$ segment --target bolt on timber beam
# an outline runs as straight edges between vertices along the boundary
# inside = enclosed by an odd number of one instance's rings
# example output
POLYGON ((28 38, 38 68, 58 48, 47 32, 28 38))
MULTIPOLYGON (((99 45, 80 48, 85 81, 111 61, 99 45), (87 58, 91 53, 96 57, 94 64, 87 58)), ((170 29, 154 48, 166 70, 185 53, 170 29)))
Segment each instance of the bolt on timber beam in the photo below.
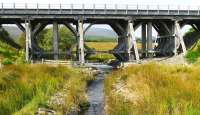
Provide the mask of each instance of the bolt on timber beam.
POLYGON ((78 38, 78 42, 77 40, 78 44, 78 59, 80 63, 80 64, 84 64, 85 63, 85 59, 84 56, 85 58, 84 53, 84 34, 83 25, 83 21, 84 20, 80 19, 78 21, 78 36, 79 34, 78 38))

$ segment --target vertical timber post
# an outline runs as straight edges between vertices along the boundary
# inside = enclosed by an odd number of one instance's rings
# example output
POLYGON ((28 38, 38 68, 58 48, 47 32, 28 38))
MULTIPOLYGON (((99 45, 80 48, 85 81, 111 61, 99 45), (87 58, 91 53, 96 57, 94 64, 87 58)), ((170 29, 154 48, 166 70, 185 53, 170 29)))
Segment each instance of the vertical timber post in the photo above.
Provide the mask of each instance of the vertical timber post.
POLYGON ((31 49, 32 49, 31 41, 32 37, 31 39, 32 35, 32 31, 31 24, 30 20, 26 20, 25 23, 25 29, 26 35, 25 33, 26 37, 26 58, 25 56, 26 62, 29 62, 30 60, 31 49))
POLYGON ((147 27, 146 29, 146 24, 142 24, 142 53, 143 57, 146 57, 147 56, 146 52, 147 54, 147 29, 146 31, 147 27))
POLYGON ((78 21, 78 31, 79 35, 78 42, 78 50, 77 48, 78 52, 78 57, 80 64, 84 64, 85 63, 84 52, 84 34, 83 25, 83 21, 84 20, 80 19, 78 21))
POLYGON ((138 61, 139 61, 139 55, 138 51, 137 46, 135 35, 134 25, 133 27, 134 23, 134 21, 133 20, 129 20, 128 23, 128 28, 127 26, 128 30, 127 28, 128 39, 126 41, 126 51, 128 54, 128 59, 130 60, 134 59, 132 57, 132 55, 134 52, 135 60, 138 61), (132 49, 133 49, 133 53, 132 53, 132 49))
POLYGON ((54 59, 57 60, 58 60, 59 47, 58 46, 58 24, 55 20, 53 23, 53 49, 54 59))
POLYGON ((183 35, 182 34, 180 25, 178 21, 176 19, 174 26, 175 24, 175 51, 176 49, 175 55, 177 55, 177 51, 178 47, 176 46, 178 46, 176 42, 177 41, 179 41, 180 44, 184 55, 186 54, 186 47, 183 39, 183 35))
POLYGON ((177 35, 176 22, 176 21, 172 24, 173 36, 174 40, 173 38, 173 46, 174 44, 173 49, 174 47, 173 51, 175 57, 177 54, 177 43, 178 45, 177 40, 178 39, 177 35))
POLYGON ((147 48, 148 52, 146 53, 148 53, 148 57, 152 56, 149 51, 151 51, 153 48, 152 44, 153 46, 152 33, 152 22, 148 22, 147 27, 147 48))
POLYGON ((78 41, 80 34, 79 36, 78 27, 78 23, 76 23, 76 29, 77 33, 76 38, 76 60, 79 60, 79 56, 78 45, 78 41))

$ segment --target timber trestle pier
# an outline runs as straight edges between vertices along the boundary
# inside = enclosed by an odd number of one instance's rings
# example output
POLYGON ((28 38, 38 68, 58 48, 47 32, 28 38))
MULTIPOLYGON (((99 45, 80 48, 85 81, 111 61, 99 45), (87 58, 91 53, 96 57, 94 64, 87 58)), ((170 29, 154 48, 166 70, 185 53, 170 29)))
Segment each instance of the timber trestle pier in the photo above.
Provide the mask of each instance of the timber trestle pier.
MULTIPOLYGON (((111 53, 119 60, 123 62, 130 61, 134 60, 137 61, 144 57, 152 57, 152 51, 155 56, 170 56, 177 55, 181 53, 186 53, 186 48, 181 30, 184 25, 191 25, 195 30, 200 31, 200 7, 180 6, 175 6, 177 7, 166 5, 167 6, 151 5, 135 5, 101 4, 103 5, 95 4, 14 4, 6 4, 2 3, 0 6, 0 20, 1 24, 15 24, 25 33, 26 37, 26 61, 33 60, 35 58, 42 57, 45 52, 39 46, 37 42, 37 36, 47 25, 52 24, 53 26, 53 50, 51 53, 54 59, 58 61, 59 55, 59 42, 58 25, 61 24, 65 25, 74 35, 76 38, 77 55, 77 59, 81 64, 85 63, 85 58, 87 54, 87 48, 84 47, 84 34, 92 25, 97 24, 106 24, 110 26, 118 35, 116 47, 112 51, 108 52, 111 53), (135 31, 141 26, 142 44, 142 48, 140 52, 138 50, 135 34, 135 31), (153 47, 153 32, 152 34, 153 27, 158 34, 157 45, 153 47), (84 29, 84 24, 89 25, 84 29)), ((11 43, 15 46, 18 47, 16 43, 11 43)), ((10 38, 6 40, 10 43, 10 38)))

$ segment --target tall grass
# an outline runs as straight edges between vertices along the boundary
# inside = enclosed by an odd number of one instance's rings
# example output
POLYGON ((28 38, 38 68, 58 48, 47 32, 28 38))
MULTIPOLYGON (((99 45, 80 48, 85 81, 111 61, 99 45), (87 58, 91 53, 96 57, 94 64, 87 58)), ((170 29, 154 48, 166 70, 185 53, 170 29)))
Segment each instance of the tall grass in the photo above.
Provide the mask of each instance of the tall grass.
POLYGON ((6 66, 0 69, 0 115, 4 115, 15 114, 19 115, 26 114, 34 114, 39 107, 49 107, 58 110, 66 111, 70 109, 68 109, 63 106, 67 106, 69 108, 73 105, 78 105, 87 101, 86 98, 82 98, 81 95, 85 95, 86 85, 87 81, 93 78, 84 73, 77 69, 71 69, 67 67, 52 67, 45 65, 9 65, 11 66, 6 66), (63 89, 65 85, 69 86, 68 91, 71 93, 65 92, 74 99, 68 99, 66 104, 58 108, 51 105, 47 103, 51 96, 57 92, 63 89))
POLYGON ((105 81, 106 103, 106 110, 109 115, 168 115, 200 115, 200 95, 199 97, 200 91, 200 66, 186 67, 182 66, 163 65, 152 63, 144 65, 136 65, 120 70, 114 72, 109 75, 105 81))

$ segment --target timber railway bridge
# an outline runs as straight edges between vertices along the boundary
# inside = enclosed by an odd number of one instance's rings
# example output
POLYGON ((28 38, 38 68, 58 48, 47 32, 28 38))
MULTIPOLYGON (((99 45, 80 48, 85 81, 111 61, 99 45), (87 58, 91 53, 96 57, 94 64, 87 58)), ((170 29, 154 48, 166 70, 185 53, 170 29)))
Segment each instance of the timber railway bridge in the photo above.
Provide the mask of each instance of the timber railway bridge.
MULTIPOLYGON (((42 31, 48 24, 53 24, 53 49, 52 53, 53 57, 57 60, 59 56, 59 48, 58 44, 59 42, 58 27, 59 23, 64 25, 73 33, 76 38, 77 48, 77 59, 81 64, 85 63, 85 58, 87 50, 84 46, 84 34, 92 25, 97 24, 107 24, 117 33, 118 37, 118 42, 115 48, 111 51, 114 56, 119 60, 125 62, 135 60, 139 62, 140 58, 152 56, 153 51, 155 56, 168 56, 177 55, 181 53, 186 53, 186 48, 181 29, 185 25, 191 25, 195 30, 200 31, 200 7, 194 6, 193 7, 187 6, 172 6, 168 5, 164 6, 156 5, 135 5, 101 4, 103 5, 95 4, 14 4, 6 4, 2 3, 0 6, 0 24, 15 24, 25 33, 26 37, 26 61, 28 61, 38 57, 42 57, 44 52, 38 45, 37 41, 37 37, 38 33, 42 31), (141 32, 142 38, 142 49, 139 53, 138 49, 135 36, 135 29, 136 31, 140 25, 143 32, 141 32), (158 35, 157 42, 157 46, 153 48, 152 30, 153 28, 157 31, 158 35), (84 24, 89 24, 85 30, 83 27, 84 24)), ((7 42, 9 42, 16 46, 18 46, 11 40, 7 38, 7 42)))

